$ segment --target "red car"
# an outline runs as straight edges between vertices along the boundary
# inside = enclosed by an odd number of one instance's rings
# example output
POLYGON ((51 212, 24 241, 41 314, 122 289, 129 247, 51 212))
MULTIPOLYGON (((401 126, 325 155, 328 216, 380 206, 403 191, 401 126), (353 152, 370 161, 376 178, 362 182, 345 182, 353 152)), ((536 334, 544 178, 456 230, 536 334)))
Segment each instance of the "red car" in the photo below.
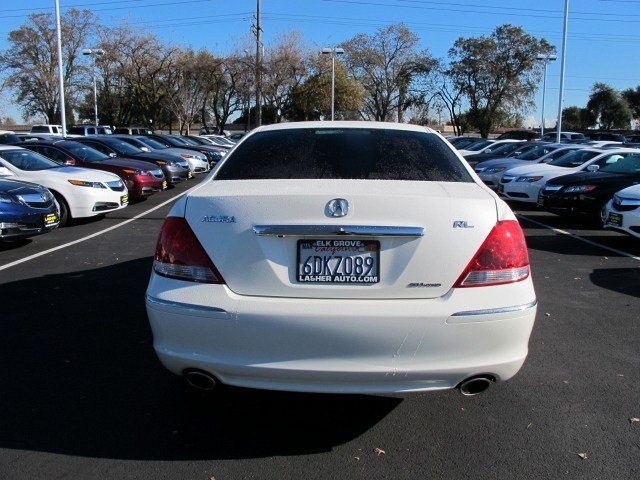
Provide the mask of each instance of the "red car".
POLYGON ((29 149, 61 163, 82 167, 108 171, 119 175, 126 185, 131 199, 140 199, 167 188, 167 183, 161 168, 152 163, 138 160, 123 158, 113 158, 78 142, 63 140, 55 141, 32 141, 20 143, 21 147, 29 149))

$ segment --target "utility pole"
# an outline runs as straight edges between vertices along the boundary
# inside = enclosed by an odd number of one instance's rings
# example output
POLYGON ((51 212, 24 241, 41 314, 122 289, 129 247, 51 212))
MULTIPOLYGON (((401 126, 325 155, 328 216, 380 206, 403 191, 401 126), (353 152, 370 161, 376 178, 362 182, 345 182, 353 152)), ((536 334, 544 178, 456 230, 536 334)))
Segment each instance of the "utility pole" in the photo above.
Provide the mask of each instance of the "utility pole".
POLYGON ((556 142, 560 143, 561 139, 562 119, 563 99, 565 75, 566 52, 567 44, 567 37, 569 13, 569 0, 565 0, 564 17, 564 22, 562 46, 561 66, 560 85, 559 97, 556 142))
POLYGON ((62 136, 66 138, 66 117, 65 104, 64 85, 63 68, 61 42, 61 29, 60 14, 59 1, 55 0, 56 33, 57 43, 58 70, 59 78, 59 95, 61 118, 62 136))
POLYGON ((256 70, 255 75, 256 97, 256 127, 260 127, 262 123, 261 100, 261 73, 262 53, 261 32, 262 34, 261 21, 261 0, 257 0, 256 21, 255 31, 256 41, 256 70))

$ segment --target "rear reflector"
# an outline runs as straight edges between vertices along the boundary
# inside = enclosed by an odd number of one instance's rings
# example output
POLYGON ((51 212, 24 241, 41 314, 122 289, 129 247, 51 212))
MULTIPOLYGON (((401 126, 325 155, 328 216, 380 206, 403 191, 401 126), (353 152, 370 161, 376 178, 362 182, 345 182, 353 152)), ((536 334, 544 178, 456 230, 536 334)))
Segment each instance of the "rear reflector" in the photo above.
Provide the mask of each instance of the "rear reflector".
POLYGON ((178 217, 167 217, 164 222, 158 238, 153 269, 159 275, 182 280, 202 283, 223 284, 224 281, 202 246, 184 218, 178 217))
POLYGON ((454 288, 496 285, 516 282, 526 279, 530 273, 528 253, 523 232, 518 222, 514 220, 499 221, 494 227, 483 244, 457 281, 454 288))

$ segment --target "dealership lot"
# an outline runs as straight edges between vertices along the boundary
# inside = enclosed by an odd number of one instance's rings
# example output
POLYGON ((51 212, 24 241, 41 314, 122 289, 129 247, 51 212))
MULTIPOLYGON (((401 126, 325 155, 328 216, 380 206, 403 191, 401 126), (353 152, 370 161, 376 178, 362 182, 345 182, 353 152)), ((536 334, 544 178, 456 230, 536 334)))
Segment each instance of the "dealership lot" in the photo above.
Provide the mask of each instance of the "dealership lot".
POLYGON ((143 303, 157 232, 175 197, 194 185, 192 181, 97 220, 85 221, 14 246, 0 246, 0 280, 2 299, 0 349, 3 389, 0 404, 3 419, 0 434, 0 469, 3 478, 217 478, 459 478, 470 475, 480 478, 638 478, 640 474, 640 421, 640 383, 637 378, 640 365, 640 241, 611 231, 583 229, 581 225, 543 212, 517 209, 527 237, 539 306, 528 361, 514 380, 497 385, 478 397, 462 397, 457 391, 415 395, 404 398, 297 394, 231 389, 214 396, 190 393, 156 359, 143 303))

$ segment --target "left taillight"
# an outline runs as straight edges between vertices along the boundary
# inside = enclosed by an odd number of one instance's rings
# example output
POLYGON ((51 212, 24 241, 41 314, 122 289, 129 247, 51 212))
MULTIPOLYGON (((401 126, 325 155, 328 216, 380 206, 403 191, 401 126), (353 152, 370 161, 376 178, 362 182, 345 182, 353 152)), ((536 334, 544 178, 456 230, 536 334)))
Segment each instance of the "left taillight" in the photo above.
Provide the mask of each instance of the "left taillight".
POLYGON ((514 220, 498 221, 472 260, 460 276, 454 286, 456 288, 497 285, 517 282, 526 279, 530 273, 528 252, 523 232, 518 222, 514 220))
POLYGON ((223 284, 224 280, 218 271, 184 218, 178 217, 167 217, 163 224, 157 242, 153 269, 158 275, 186 281, 215 284, 223 284))

